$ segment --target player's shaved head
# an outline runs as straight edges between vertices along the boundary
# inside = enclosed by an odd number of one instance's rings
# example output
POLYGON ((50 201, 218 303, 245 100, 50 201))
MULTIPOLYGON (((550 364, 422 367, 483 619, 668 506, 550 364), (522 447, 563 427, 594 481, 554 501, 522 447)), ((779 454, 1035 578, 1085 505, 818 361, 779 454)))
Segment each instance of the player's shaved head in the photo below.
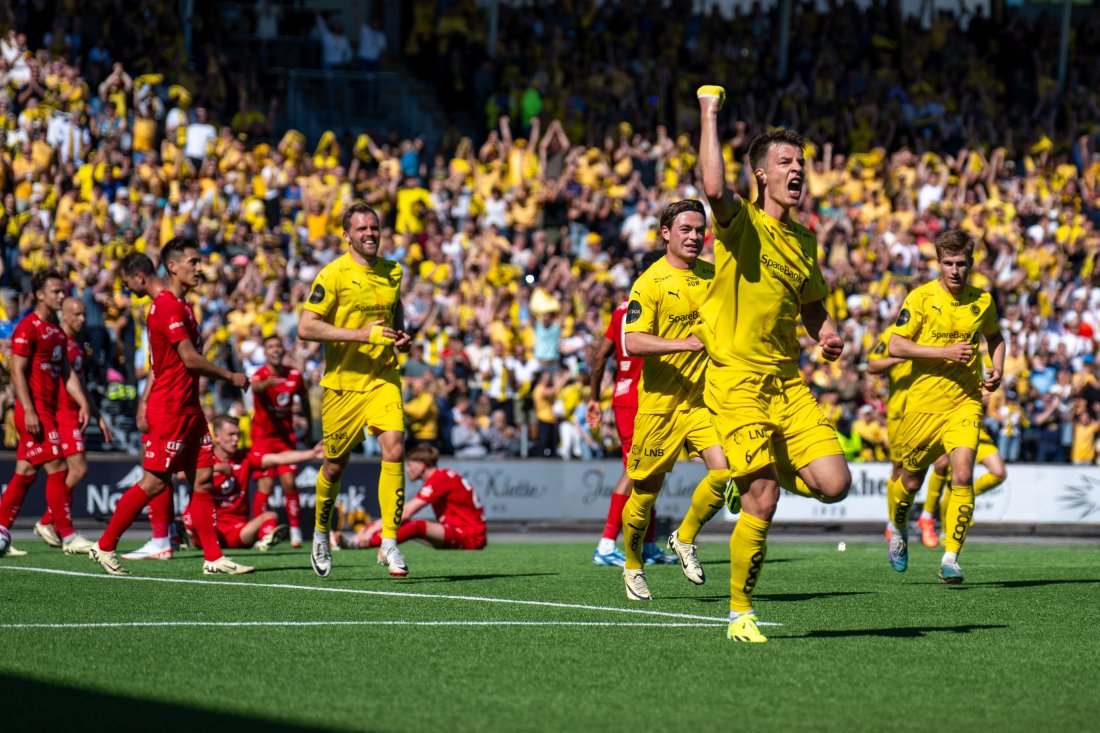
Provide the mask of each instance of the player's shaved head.
POLYGON ((79 299, 75 297, 69 296, 64 299, 62 306, 62 315, 72 313, 84 313, 86 310, 84 303, 79 299))

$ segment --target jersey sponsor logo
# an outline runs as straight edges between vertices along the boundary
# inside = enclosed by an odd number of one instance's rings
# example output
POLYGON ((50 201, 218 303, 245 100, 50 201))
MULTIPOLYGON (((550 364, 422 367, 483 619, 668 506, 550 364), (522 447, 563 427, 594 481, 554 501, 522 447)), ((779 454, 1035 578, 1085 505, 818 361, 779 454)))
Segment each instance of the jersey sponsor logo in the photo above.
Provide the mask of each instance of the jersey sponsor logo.
POLYGON ((690 313, 682 315, 670 314, 669 318, 669 322, 673 324, 682 323, 693 323, 698 319, 699 315, 698 311, 693 311, 690 313))
POLYGON ((689 287, 693 287, 699 285, 701 281, 698 277, 688 277, 686 280, 686 285, 689 287))
POLYGON ((665 452, 663 448, 644 448, 636 443, 631 449, 631 454, 636 456, 655 457, 663 457, 665 452))
POLYGON ((177 452, 183 448, 183 443, 180 441, 170 441, 165 443, 165 450, 168 452, 173 453, 177 452))
POLYGON ((767 254, 761 254, 761 262, 766 267, 781 275, 790 282, 796 289, 801 290, 805 283, 806 277, 802 275, 788 265, 770 258, 767 254))
POLYGON ((897 326, 903 326, 909 322, 911 318, 911 315, 908 309, 903 308, 900 312, 897 318, 896 323, 897 326))
POLYGON ((308 302, 315 305, 321 303, 326 294, 324 287, 318 283, 314 287, 309 297, 308 302))
POLYGON ((636 300, 632 299, 628 305, 625 318, 625 322, 629 324, 636 322, 642 316, 642 305, 636 300))
POLYGON ((760 427, 752 427, 754 428, 741 429, 734 432, 733 437, 734 443, 740 445, 747 440, 762 440, 766 438, 767 434, 765 429, 760 427))
POLYGON ((327 434, 323 436, 324 440, 328 440, 339 441, 346 440, 348 436, 348 432, 341 431, 327 434))
POLYGON ((971 340, 976 336, 976 332, 968 331, 954 330, 952 331, 933 331, 932 336, 937 339, 954 340, 971 340))
POLYGON ((292 394, 288 392, 282 392, 277 395, 276 400, 277 404, 281 407, 285 407, 289 404, 292 397, 292 394))
MULTIPOLYGON (((384 314, 388 314, 390 310, 390 306, 378 304, 370 305, 356 304, 352 309, 353 311, 365 313, 384 314)), ((311 297, 311 303, 312 301, 312 295, 311 297)))

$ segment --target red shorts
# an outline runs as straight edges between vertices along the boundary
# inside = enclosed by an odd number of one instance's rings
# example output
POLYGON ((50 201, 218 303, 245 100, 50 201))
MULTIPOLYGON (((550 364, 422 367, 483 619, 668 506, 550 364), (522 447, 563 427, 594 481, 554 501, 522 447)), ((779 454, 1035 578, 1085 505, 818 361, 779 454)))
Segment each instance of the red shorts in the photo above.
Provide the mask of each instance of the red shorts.
MULTIPOLYGON (((219 518, 216 527, 219 544, 223 549, 236 549, 245 547, 240 534, 249 521, 238 517, 219 518)), ((192 518, 188 508, 181 517, 191 541, 194 546, 201 549, 202 545, 201 540, 193 528, 192 518)))
MULTIPOLYGON (((251 479, 272 478, 286 474, 295 474, 299 468, 296 464, 271 467, 266 469, 260 468, 254 469, 251 473, 251 479)), ((268 454, 294 450, 294 447, 282 446, 275 444, 267 444, 261 447, 254 445, 250 452, 250 462, 255 466, 260 466, 263 456, 268 454)))
POLYGON ((57 419, 63 458, 85 453, 85 446, 83 438, 83 433, 79 425, 79 414, 73 411, 65 410, 58 410, 57 419))
POLYGON ((470 527, 444 524, 444 547, 450 549, 478 550, 484 548, 487 543, 486 533, 484 527, 470 527))
POLYGON ((627 465, 628 458, 631 450, 634 432, 634 425, 637 412, 637 407, 613 407, 616 423, 616 427, 621 443, 621 451, 623 459, 624 469, 627 465))
POLYGON ((213 445, 205 418, 201 415, 185 414, 181 415, 162 416, 150 425, 150 431, 144 436, 145 454, 143 468, 156 472, 174 473, 178 471, 188 472, 200 468, 212 468, 215 464, 213 445))
POLYGON ((14 417, 15 426, 18 434, 18 442, 16 456, 18 460, 24 460, 37 467, 52 460, 63 458, 59 431, 53 414, 42 413, 38 415, 42 428, 41 436, 38 440, 26 430, 24 422, 24 411, 22 405, 17 401, 15 406, 14 417))

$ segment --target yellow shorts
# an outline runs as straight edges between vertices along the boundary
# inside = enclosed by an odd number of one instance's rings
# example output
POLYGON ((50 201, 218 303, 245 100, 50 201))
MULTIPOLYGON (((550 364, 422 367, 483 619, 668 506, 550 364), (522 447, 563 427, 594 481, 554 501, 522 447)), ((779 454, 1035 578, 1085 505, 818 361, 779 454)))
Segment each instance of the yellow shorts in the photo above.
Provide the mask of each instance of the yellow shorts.
POLYGON ((999 451, 992 438, 983 426, 980 432, 978 444, 976 452, 976 463, 981 463, 991 456, 997 454, 999 451))
POLYGON ((639 414, 635 417, 633 441, 628 462, 628 476, 633 480, 641 480, 671 471, 685 444, 689 443, 695 452, 701 452, 709 447, 719 445, 720 441, 710 413, 703 405, 696 407, 676 410, 670 414, 639 414))
POLYGON ((712 410, 732 476, 736 478, 755 473, 774 463, 781 475, 799 470, 818 458, 843 454, 835 429, 823 412, 801 376, 784 380, 774 376, 748 372, 717 369, 712 363, 708 368, 705 396, 708 407, 712 410))
POLYGON ((890 461, 894 463, 900 463, 902 459, 899 449, 900 445, 898 436, 904 415, 903 413, 887 413, 887 437, 890 461))
POLYGON ((901 457, 901 463, 909 471, 918 472, 927 468, 939 457, 960 447, 966 447, 976 451, 979 441, 979 434, 982 428, 982 407, 979 402, 962 405, 948 412, 934 413, 907 412, 898 431, 898 453, 901 457))
POLYGON ((364 440, 364 427, 374 435, 389 431, 404 431, 403 401, 399 384, 384 380, 375 380, 366 392, 344 390, 324 389, 322 409, 322 428, 326 458, 334 459, 345 456, 364 440))

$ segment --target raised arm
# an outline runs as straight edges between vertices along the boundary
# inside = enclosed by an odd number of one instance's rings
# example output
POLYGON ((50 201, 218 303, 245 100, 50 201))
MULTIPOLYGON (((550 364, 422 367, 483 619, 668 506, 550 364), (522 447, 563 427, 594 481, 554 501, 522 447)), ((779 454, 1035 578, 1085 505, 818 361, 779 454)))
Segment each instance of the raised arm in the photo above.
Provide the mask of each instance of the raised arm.
POLYGON ((718 113, 724 101, 725 91, 721 87, 709 85, 699 88, 697 94, 700 106, 701 133, 699 155, 699 166, 703 182, 703 188, 712 209, 715 221, 718 225, 728 225, 739 211, 743 202, 737 194, 726 187, 724 160, 718 134, 718 113))

